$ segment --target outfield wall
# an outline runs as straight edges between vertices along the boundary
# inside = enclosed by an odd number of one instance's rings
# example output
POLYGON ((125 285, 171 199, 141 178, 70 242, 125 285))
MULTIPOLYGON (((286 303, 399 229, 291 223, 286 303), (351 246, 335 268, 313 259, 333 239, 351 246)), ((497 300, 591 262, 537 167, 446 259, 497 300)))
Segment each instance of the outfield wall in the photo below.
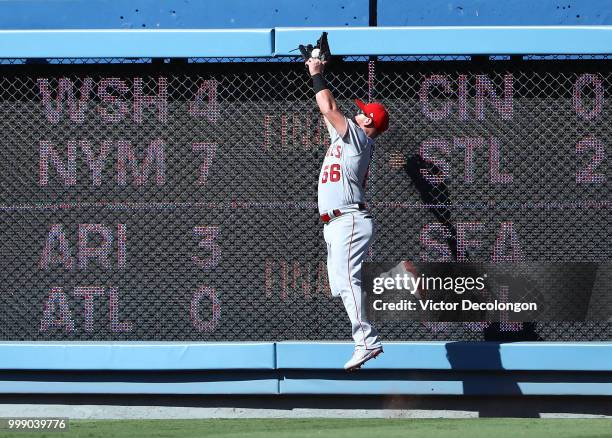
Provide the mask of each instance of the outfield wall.
POLYGON ((423 395, 518 396, 565 395, 612 396, 612 343, 515 343, 389 342, 385 344, 385 353, 358 372, 346 373, 341 366, 352 353, 353 345, 345 342, 208 343, 0 343, 0 393, 93 394, 161 394, 326 395, 423 395))
MULTIPOLYGON (((99 393, 264 394, 417 394, 466 395, 612 395, 612 343, 607 341, 558 343, 440 342, 387 342, 385 354, 359 373, 347 374, 340 367, 351 354, 352 344, 339 342, 262 342, 226 343, 171 342, 155 343, 142 341, 76 342, 67 340, 59 342, 3 342, 0 346, 0 393, 99 393)), ((298 29, 277 28, 228 32, 198 31, 38 32, 32 31, 0 32, 0 58, 127 57, 178 58, 197 56, 265 57, 291 54, 290 50, 304 40, 312 40, 322 28, 298 29), (246 38, 252 43, 248 47, 241 44, 246 38)), ((495 54, 500 55, 545 54, 608 54, 612 47, 610 26, 570 28, 457 28, 445 30, 428 28, 330 29, 330 41, 339 54, 354 55, 355 41, 362 41, 359 51, 371 55, 404 55, 495 54), (453 47, 449 46, 445 31, 453 32, 453 47)))

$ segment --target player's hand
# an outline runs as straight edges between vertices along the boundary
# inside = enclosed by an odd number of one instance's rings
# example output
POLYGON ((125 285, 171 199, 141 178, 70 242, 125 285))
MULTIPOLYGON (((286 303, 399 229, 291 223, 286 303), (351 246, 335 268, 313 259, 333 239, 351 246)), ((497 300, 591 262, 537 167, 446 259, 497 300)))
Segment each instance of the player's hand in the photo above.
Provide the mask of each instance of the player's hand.
POLYGON ((316 58, 309 58, 306 62, 306 64, 309 70, 310 75, 313 76, 318 73, 322 73, 327 62, 328 61, 321 61, 320 59, 316 58))

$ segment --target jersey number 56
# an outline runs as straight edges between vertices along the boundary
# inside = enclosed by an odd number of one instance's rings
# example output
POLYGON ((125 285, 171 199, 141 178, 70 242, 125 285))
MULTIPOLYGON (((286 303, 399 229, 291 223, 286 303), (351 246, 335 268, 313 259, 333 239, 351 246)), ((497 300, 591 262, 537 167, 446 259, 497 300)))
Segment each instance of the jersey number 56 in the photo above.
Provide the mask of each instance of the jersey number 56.
POLYGON ((336 182, 340 180, 341 176, 340 168, 340 164, 334 164, 330 165, 323 166, 322 178, 321 182, 323 183, 332 182, 336 182))

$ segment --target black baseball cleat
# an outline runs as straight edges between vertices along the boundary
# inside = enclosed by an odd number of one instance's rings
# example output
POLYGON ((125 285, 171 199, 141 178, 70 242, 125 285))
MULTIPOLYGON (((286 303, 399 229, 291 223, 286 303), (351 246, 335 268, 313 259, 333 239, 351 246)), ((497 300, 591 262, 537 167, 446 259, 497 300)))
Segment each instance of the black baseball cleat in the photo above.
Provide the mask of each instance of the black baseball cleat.
POLYGON ((379 348, 360 350, 355 350, 351 358, 346 364, 345 362, 344 369, 348 371, 359 369, 364 363, 371 359, 375 358, 383 352, 383 347, 377 347, 379 348))

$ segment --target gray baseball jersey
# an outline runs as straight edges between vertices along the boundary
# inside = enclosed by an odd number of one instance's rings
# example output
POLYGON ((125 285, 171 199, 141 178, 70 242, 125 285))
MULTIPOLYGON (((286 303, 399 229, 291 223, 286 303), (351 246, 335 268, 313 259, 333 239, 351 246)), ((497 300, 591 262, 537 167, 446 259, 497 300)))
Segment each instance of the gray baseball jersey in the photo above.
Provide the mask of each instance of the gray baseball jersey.
POLYGON ((330 128, 331 142, 323 162, 318 184, 318 208, 320 214, 349 205, 365 202, 365 185, 373 149, 373 142, 368 138, 363 130, 351 120, 347 118, 347 132, 342 138, 333 127, 330 128))
MULTIPOLYGON (((369 323, 364 312, 364 303, 361 285, 361 267, 374 234, 374 224, 372 218, 366 210, 347 209, 347 213, 335 218, 324 226, 324 236, 328 251, 327 266, 332 296, 341 297, 351 323, 353 339, 357 350, 372 350, 381 346, 377 330, 369 323)), ((331 127, 331 143, 324 159, 318 182, 318 207, 321 214, 331 210, 365 202, 365 185, 373 150, 373 143, 366 135, 362 129, 351 120, 347 120, 347 132, 343 138, 331 127)))

